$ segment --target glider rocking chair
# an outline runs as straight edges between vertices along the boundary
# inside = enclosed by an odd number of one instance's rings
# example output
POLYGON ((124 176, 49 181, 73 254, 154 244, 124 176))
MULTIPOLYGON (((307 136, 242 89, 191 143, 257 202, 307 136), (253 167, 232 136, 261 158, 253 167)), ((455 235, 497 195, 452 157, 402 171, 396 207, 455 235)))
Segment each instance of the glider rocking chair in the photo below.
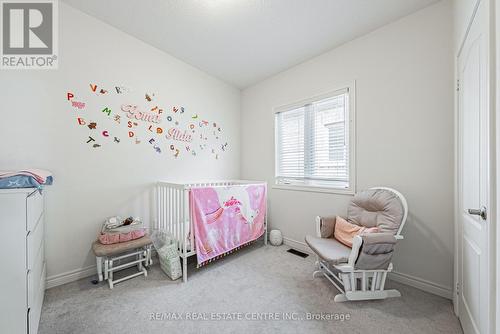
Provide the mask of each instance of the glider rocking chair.
POLYGON ((396 243, 403 238, 401 232, 408 215, 408 208, 406 200, 403 195, 394 189, 383 187, 376 187, 356 194, 350 202, 347 212, 347 222, 365 227, 378 227, 379 233, 370 233, 355 235, 351 249, 335 239, 334 235, 336 216, 330 217, 316 217, 316 237, 306 236, 305 241, 317 256, 317 269, 313 274, 313 278, 320 274, 326 277, 341 293, 335 296, 334 301, 339 302, 361 300, 382 299, 402 296, 398 290, 385 290, 386 275, 394 269, 391 261, 396 243))

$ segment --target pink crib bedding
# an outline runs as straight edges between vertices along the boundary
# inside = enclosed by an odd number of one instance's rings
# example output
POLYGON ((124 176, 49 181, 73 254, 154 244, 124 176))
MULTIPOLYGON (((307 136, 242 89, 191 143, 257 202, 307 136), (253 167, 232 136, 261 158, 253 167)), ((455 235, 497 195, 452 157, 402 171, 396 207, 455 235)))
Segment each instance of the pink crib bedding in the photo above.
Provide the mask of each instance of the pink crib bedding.
POLYGON ((192 188, 190 192, 190 200, 191 214, 193 221, 195 246, 196 244, 198 266, 202 266, 214 259, 224 255, 259 238, 265 232, 265 223, 267 188, 266 184, 251 184, 247 185, 236 185, 220 187, 214 187, 192 188))

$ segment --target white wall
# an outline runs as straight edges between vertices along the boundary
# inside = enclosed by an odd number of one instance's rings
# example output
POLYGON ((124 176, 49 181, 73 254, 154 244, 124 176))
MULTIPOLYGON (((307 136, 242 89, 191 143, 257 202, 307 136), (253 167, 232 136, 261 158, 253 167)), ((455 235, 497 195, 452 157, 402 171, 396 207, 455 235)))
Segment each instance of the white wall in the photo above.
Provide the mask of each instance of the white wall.
MULTIPOLYGON (((372 186, 383 185, 398 188, 408 199, 411 214, 404 231, 405 239, 399 244, 394 260, 395 270, 401 274, 398 278, 451 298, 453 275, 453 69, 451 3, 445 0, 279 74, 243 91, 242 96, 242 145, 241 169, 243 178, 264 179, 274 183, 274 108, 338 88, 344 83, 356 80, 357 154, 357 189, 362 190, 372 186)), ((306 234, 314 234, 314 215, 343 214, 351 196, 286 190, 270 189, 270 222, 273 228, 281 229, 285 237, 301 242, 306 234)))
MULTIPOLYGON (((156 49, 60 2, 60 36, 59 69, 54 71, 0 71, 1 120, 0 125, 0 170, 36 167, 51 170, 55 176, 55 185, 46 188, 46 248, 49 282, 55 283, 64 281, 63 275, 86 268, 83 274, 92 272, 94 261, 90 248, 104 218, 113 215, 138 215, 149 221, 148 191, 153 183, 159 180, 212 179, 237 178, 239 174, 239 159, 240 91, 156 49), (144 96, 146 92, 157 94, 159 104, 167 109, 174 105, 186 106, 187 121, 194 112, 221 125, 230 149, 216 160, 210 153, 201 152, 195 157, 182 153, 177 160, 172 156, 165 139, 162 154, 157 154, 147 142, 145 127, 141 131, 143 144, 137 145, 126 138, 127 129, 120 127, 99 111, 103 104, 109 104, 117 113, 121 103, 135 103, 145 106, 144 96), (99 130, 108 129, 113 135, 120 134, 121 144, 107 142, 102 135, 95 134, 102 146, 96 150, 85 143, 90 130, 85 126, 79 126, 76 120, 77 115, 97 121, 99 130), (102 84, 111 91, 114 85, 126 85, 134 91, 129 95, 92 96, 89 83, 102 84), (77 95, 76 99, 87 102, 87 108, 81 112, 71 107, 65 96, 69 89, 77 95)), ((74 273, 70 278, 77 278, 79 273, 74 273)))

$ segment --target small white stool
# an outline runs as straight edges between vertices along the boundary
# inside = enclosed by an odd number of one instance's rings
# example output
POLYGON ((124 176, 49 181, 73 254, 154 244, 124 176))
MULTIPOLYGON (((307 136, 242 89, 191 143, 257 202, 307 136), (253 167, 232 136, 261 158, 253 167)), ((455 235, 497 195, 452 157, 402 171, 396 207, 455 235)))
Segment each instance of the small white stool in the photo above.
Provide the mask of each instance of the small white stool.
POLYGON ((107 280, 110 288, 113 289, 114 284, 116 284, 131 278, 142 275, 147 276, 147 272, 146 267, 152 264, 151 254, 152 240, 147 236, 126 242, 107 245, 102 244, 97 240, 93 243, 92 248, 96 257, 97 273, 99 281, 107 280), (113 280, 113 272, 131 267, 136 265, 139 271, 132 274, 116 280, 113 280), (120 261, 130 257, 134 258, 131 261, 115 266, 114 261, 120 261), (103 270, 103 263, 104 265, 104 273, 103 270))

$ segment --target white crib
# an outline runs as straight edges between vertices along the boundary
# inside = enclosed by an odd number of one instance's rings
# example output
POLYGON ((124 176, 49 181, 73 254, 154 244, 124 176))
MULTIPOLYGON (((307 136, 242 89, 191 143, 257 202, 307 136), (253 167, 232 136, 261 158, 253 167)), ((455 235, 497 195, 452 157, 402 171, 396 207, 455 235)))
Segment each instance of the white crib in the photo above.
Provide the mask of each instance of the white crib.
MULTIPOLYGON (((191 188, 206 187, 221 187, 235 185, 267 184, 266 182, 239 180, 225 180, 223 181, 217 181, 186 183, 180 183, 158 182, 156 186, 154 197, 155 217, 152 228, 157 229, 163 229, 172 234, 178 243, 179 251, 182 261, 183 281, 187 283, 187 263, 188 257, 196 254, 196 250, 194 236, 194 231, 192 223, 189 196, 189 191, 191 188)), ((267 246, 267 205, 266 205, 264 242, 267 246)))

